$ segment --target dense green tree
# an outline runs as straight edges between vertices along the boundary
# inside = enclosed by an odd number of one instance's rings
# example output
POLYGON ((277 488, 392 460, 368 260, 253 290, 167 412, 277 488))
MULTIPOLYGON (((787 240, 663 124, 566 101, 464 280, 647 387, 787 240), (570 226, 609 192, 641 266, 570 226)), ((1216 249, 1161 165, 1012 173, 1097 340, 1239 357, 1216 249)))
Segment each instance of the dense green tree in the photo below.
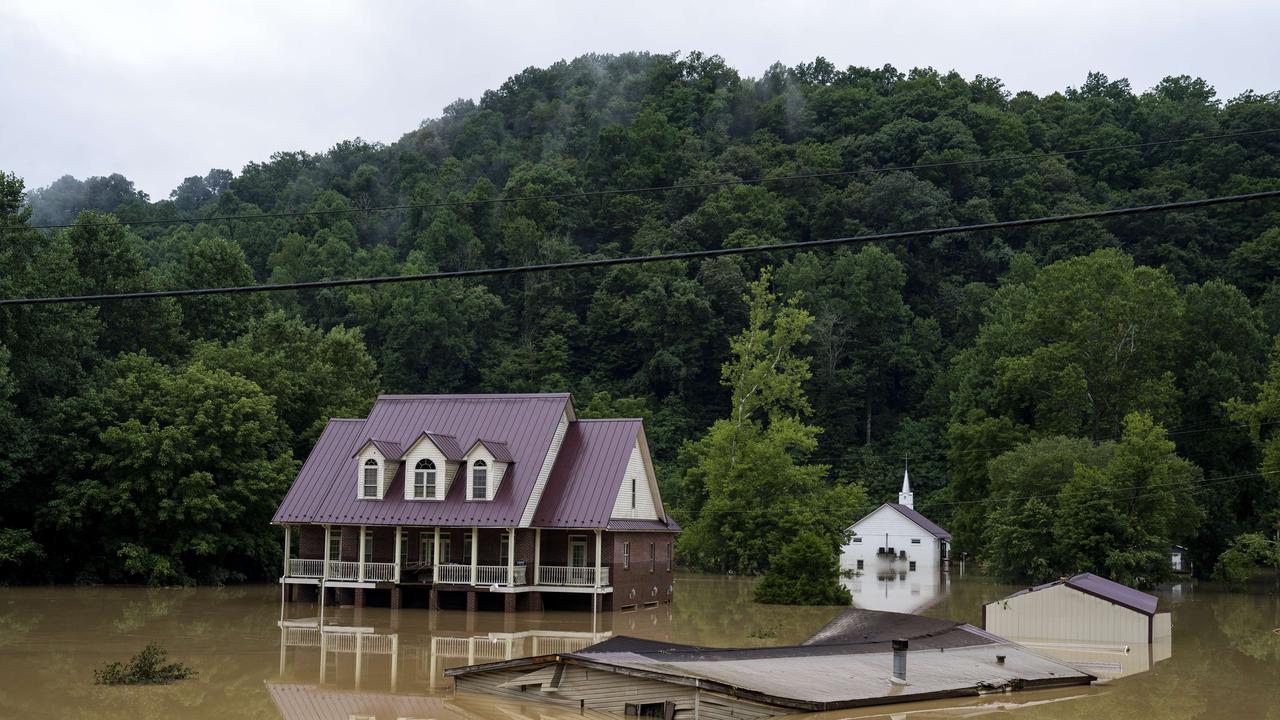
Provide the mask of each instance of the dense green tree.
POLYGON ((851 593, 839 581, 838 553, 827 538, 811 530, 802 530, 779 549, 770 560, 769 568, 755 589, 755 600, 759 603, 793 605, 850 605, 851 593))
POLYGON ((747 328, 731 342, 731 358, 723 366, 722 383, 732 390, 729 417, 716 421, 703 438, 681 450, 688 466, 681 485, 689 524, 681 540, 681 554, 698 566, 756 573, 767 568, 771 554, 803 527, 818 533, 832 553, 867 498, 859 485, 826 486, 826 466, 804 463, 804 457, 815 449, 819 428, 803 422, 810 408, 802 386, 809 376, 809 360, 797 354, 813 318, 792 300, 782 302, 769 288, 770 276, 767 271, 753 284, 747 297, 750 318, 747 328))
POLYGON ((287 445, 288 429, 277 416, 274 402, 255 383, 225 371, 208 368, 198 361, 182 367, 167 366, 142 354, 124 355, 101 366, 91 391, 69 401, 64 415, 67 431, 65 464, 56 488, 57 496, 41 514, 58 536, 60 555, 74 562, 70 569, 81 581, 142 581, 154 584, 214 582, 260 576, 278 556, 277 544, 263 530, 298 467, 287 445))

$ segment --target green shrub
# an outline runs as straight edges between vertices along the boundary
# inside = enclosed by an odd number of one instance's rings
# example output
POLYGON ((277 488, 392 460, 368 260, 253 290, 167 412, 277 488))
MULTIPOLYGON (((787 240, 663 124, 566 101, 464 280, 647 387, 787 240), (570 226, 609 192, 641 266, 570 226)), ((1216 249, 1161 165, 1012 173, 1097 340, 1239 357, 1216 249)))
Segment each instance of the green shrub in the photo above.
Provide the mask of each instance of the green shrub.
POLYGON ((151 642, 126 664, 111 662, 94 672, 95 684, 107 685, 167 684, 194 676, 197 672, 179 662, 167 663, 167 652, 159 643, 151 642))
POLYGON ((815 532, 806 530, 801 532, 771 559, 770 567, 756 589, 755 600, 760 603, 794 605, 847 605, 851 603, 851 594, 839 581, 838 557, 832 545, 815 532))

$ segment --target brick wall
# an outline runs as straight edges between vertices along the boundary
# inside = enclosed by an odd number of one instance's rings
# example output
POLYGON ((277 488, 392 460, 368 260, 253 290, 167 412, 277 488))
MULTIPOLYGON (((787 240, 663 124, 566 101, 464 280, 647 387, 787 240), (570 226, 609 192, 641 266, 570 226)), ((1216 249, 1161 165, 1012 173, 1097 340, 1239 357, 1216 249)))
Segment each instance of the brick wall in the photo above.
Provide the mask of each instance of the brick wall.
POLYGON ((666 602, 671 599, 673 587, 673 568, 668 565, 668 547, 674 543, 674 534, 645 532, 621 533, 605 533, 614 561, 611 568, 611 583, 614 589, 613 602, 614 609, 630 605, 657 601, 666 602), (624 568, 624 543, 630 545, 630 560, 629 567, 624 568))
POLYGON ((324 559, 324 540, 325 534, 323 526, 315 526, 310 525, 292 528, 298 536, 298 557, 304 559, 324 559))

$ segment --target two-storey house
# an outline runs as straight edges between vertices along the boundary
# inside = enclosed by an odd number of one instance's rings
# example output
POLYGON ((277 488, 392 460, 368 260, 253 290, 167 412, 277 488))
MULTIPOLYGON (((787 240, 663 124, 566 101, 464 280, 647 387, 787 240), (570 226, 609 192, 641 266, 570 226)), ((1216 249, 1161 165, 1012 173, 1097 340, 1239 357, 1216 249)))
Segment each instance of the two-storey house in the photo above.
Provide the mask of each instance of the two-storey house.
POLYGON ((281 581, 288 597, 364 605, 373 594, 393 607, 415 603, 430 606, 537 608, 547 605, 622 608, 670 601, 673 593, 673 541, 680 528, 665 512, 640 419, 577 420, 569 394, 380 396, 365 419, 333 419, 327 425, 272 520, 284 528, 285 559, 281 581))

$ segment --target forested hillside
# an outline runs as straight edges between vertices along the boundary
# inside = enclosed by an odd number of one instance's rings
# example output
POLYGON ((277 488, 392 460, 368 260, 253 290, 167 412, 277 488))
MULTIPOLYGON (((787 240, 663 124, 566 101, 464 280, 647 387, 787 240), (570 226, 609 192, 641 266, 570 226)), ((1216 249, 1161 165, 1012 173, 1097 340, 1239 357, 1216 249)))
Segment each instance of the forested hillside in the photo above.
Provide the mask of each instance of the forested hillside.
MULTIPOLYGON (((817 439, 783 447, 806 480, 836 490, 861 483, 869 503, 894 498, 905 458, 910 458, 917 506, 956 534, 955 549, 1007 576, 1033 581, 1078 569, 1151 581, 1167 571, 1168 543, 1187 544, 1203 572, 1242 533, 1275 533, 1280 504, 1280 201, 929 239, 501 278, 100 304, 0 307, 0 578, 9 581, 208 582, 271 577, 279 549, 269 518, 327 417, 362 414, 378 393, 572 391, 581 416, 644 415, 668 503, 689 528, 684 563, 759 572, 770 562, 740 526, 750 508, 703 513, 724 489, 704 472, 713 422, 729 415, 731 340, 748 328, 748 289, 768 265, 772 291, 809 315, 795 349, 809 361, 792 408, 817 439)), ((713 55, 588 56, 520 73, 474 102, 459 100, 391 145, 344 140, 323 154, 288 151, 242 169, 189 177, 166 199, 152 201, 119 174, 31 189, 10 174, 0 184, 0 298, 269 283, 527 264, 771 243, 1021 218, 1280 188, 1280 133, 1000 162, 953 162, 1280 128, 1280 94, 1247 94, 1223 102, 1202 80, 1173 76, 1144 93, 1099 74, 1045 98, 935 70, 837 69, 822 59, 747 79, 713 55), (694 187, 643 192, 595 193, 675 184, 694 187), (343 212, 393 204, 409 209, 343 212), (217 220, 266 212, 269 219, 217 220)), ((764 484, 776 468, 750 467, 735 482, 764 484)), ((775 482, 760 502, 789 493, 775 482)))

